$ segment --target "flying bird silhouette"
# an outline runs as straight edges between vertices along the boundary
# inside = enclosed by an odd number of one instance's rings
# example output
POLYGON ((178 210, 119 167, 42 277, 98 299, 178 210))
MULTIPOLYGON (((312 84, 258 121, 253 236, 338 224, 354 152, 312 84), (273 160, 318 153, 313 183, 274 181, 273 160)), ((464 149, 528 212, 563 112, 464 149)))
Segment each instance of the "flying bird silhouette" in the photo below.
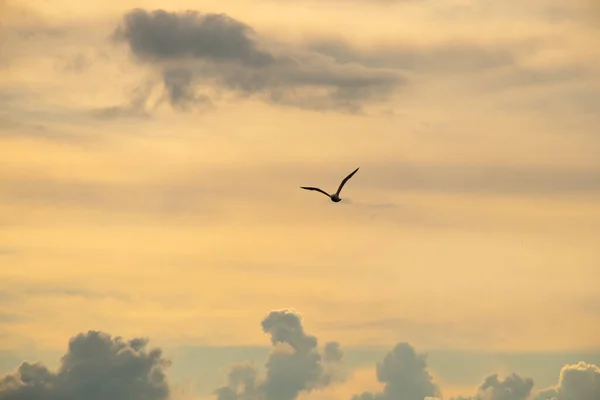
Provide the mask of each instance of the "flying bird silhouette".
POLYGON ((331 194, 331 195, 319 188, 313 187, 301 187, 301 188, 306 190, 317 191, 324 194, 330 198, 332 202, 336 202, 336 203, 341 201, 341 199, 339 195, 343 187, 346 183, 359 169, 360 168, 357 168, 345 178, 343 180, 339 186, 336 192, 337 193, 331 194))

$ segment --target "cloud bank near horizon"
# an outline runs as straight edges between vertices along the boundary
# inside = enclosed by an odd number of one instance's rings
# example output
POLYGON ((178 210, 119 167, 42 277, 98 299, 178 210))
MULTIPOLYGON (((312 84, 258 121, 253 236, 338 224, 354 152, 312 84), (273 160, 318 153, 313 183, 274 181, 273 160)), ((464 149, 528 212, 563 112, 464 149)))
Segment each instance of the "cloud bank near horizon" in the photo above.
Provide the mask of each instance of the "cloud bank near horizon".
MULTIPOLYGON (((126 339, 103 332, 89 331, 70 338, 67 351, 55 372, 40 363, 23 362, 17 370, 0 378, 0 400, 50 399, 77 400, 84 398, 92 400, 167 400, 172 398, 173 389, 167 378, 167 370, 171 364, 160 348, 149 348, 147 338, 126 339)), ((263 332, 269 335, 272 349, 264 365, 264 372, 252 363, 234 365, 227 371, 226 384, 214 390, 213 397, 217 400, 296 400, 301 395, 309 399, 330 387, 352 379, 352 373, 344 373, 343 352, 338 342, 331 341, 320 347, 317 337, 305 332, 300 314, 290 309, 272 310, 261 322, 263 332)), ((513 373, 503 377, 495 372, 484 378, 475 394, 457 397, 451 400, 597 400, 600 395, 600 369, 597 365, 581 362, 563 367, 556 385, 535 391, 533 379, 513 373)), ((443 390, 435 383, 432 372, 428 370, 426 354, 419 354, 409 343, 399 342, 375 367, 376 378, 382 385, 380 390, 359 393, 346 400, 418 400, 443 398, 443 390)), ((188 394, 186 398, 193 398, 193 394, 188 394)))

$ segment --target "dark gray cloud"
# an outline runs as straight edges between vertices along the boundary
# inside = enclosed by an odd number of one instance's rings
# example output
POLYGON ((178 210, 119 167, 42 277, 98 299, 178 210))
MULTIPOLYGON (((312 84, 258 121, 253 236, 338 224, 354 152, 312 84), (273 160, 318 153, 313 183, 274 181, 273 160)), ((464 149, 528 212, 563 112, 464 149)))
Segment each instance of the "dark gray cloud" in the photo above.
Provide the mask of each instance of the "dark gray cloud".
POLYGON ((250 364, 236 365, 231 368, 227 376, 229 384, 214 391, 218 400, 249 400, 253 399, 276 400, 295 400, 301 392, 307 392, 328 386, 334 379, 333 371, 342 358, 342 353, 338 344, 333 342, 325 344, 324 357, 320 354, 317 348, 318 341, 316 337, 305 333, 301 321, 300 315, 290 310, 278 310, 270 313, 261 323, 264 332, 270 334, 273 347, 265 365, 266 372, 265 376, 261 377, 257 368, 250 364))
POLYGON ((147 340, 139 338, 128 340, 95 331, 90 331, 73 337, 69 342, 68 351, 62 358, 58 370, 54 372, 41 363, 23 362, 15 373, 7 375, 0 379, 0 400, 82 400, 165 400, 169 398, 169 388, 164 370, 170 364, 163 357, 160 349, 147 349, 147 340))
POLYGON ((486 377, 479 387, 476 395, 472 397, 462 397, 454 398, 454 400, 526 400, 530 398, 531 392, 535 382, 530 378, 524 378, 514 373, 502 379, 500 379, 498 374, 493 374, 486 377))
POLYGON ((535 400, 595 400, 600 399, 600 368, 595 365, 582 362, 572 365, 567 365, 562 368, 558 384, 552 387, 540 391, 535 398, 535 400))
POLYGON ((377 393, 365 392, 359 395, 352 396, 352 400, 422 400, 426 397, 435 397, 440 395, 439 387, 433 382, 433 379, 427 370, 426 356, 422 354, 417 354, 414 348, 409 343, 398 343, 391 352, 387 353, 382 362, 376 364, 376 372, 378 381, 384 383, 383 392, 377 393))
POLYGON ((196 93, 194 89, 194 82, 195 78, 193 72, 189 69, 181 68, 168 68, 163 71, 163 80, 166 93, 166 99, 175 108, 185 111, 195 108, 210 105, 212 100, 206 95, 196 93))
POLYGON ((134 9, 126 14, 113 35, 114 41, 126 43, 137 61, 156 67, 161 76, 166 98, 173 107, 188 110, 196 104, 203 106, 217 90, 217 96, 228 93, 237 96, 257 96, 266 101, 309 109, 334 109, 352 112, 359 111, 367 101, 383 99, 406 80, 399 73, 377 68, 367 68, 358 64, 338 63, 332 58, 313 51, 298 49, 273 50, 261 45, 257 36, 251 27, 224 14, 202 14, 193 10, 179 13, 160 10, 148 11, 140 9, 134 9))
POLYGON ((259 49, 255 40, 252 36, 254 32, 250 27, 224 14, 203 14, 193 11, 179 13, 157 10, 150 12, 140 9, 134 9, 124 16, 122 25, 117 28, 114 34, 114 39, 127 41, 134 55, 143 60, 150 61, 176 60, 188 57, 238 63, 251 67, 261 68, 276 63, 275 57, 265 51, 259 49))

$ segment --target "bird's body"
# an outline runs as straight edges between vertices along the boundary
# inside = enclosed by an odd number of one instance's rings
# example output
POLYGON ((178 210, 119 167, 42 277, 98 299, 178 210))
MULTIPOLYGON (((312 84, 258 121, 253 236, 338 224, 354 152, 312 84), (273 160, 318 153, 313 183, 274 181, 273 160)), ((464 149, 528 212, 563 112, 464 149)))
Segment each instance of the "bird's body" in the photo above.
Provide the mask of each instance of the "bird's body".
POLYGON ((338 203, 342 200, 339 196, 340 193, 342 189, 345 184, 359 169, 360 168, 357 168, 343 180, 338 188, 338 189, 335 194, 330 194, 326 192, 319 188, 313 187, 301 187, 301 188, 306 190, 317 191, 324 194, 330 198, 332 202, 338 203))

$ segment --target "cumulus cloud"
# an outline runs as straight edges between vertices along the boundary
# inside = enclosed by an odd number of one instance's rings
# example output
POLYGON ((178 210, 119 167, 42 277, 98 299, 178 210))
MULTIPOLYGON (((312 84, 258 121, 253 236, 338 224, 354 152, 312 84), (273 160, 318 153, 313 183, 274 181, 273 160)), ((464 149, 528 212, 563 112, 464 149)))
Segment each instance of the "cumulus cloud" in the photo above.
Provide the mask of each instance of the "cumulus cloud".
POLYGON ((343 357, 343 351, 342 351, 339 343, 335 342, 328 342, 330 343, 326 343, 324 350, 324 357, 325 361, 330 362, 341 361, 343 357))
POLYGON ((125 14, 113 37, 116 42, 127 44, 131 53, 138 62, 153 66, 161 77, 165 92, 163 98, 175 108, 186 110, 207 103, 224 94, 232 93, 236 96, 257 96, 269 102, 310 109, 333 109, 354 112, 359 111, 367 101, 383 99, 406 80, 399 73, 380 68, 370 68, 354 63, 338 63, 331 57, 312 51, 298 49, 274 50, 262 45, 251 27, 224 14, 204 14, 195 11, 173 12, 162 10, 149 11, 141 9, 135 9, 125 14))
POLYGON ((388 353, 381 362, 376 365, 376 372, 378 381, 384 383, 383 392, 377 393, 365 392, 359 395, 352 396, 352 400, 422 400, 426 397, 436 397, 440 395, 439 387, 433 382, 433 379, 427 370, 426 356, 422 354, 417 354, 414 348, 409 343, 398 343, 391 352, 388 353))
POLYGON ((262 378, 257 368, 250 364, 234 365, 227 374, 228 381, 227 385, 216 390, 217 400, 248 400, 253 399, 276 400, 295 400, 301 392, 308 392, 328 386, 334 379, 335 364, 342 360, 343 355, 337 342, 325 343, 324 355, 320 354, 317 348, 318 341, 316 337, 305 332, 301 322, 301 316, 292 310, 277 310, 270 313, 262 322, 263 331, 271 336, 271 342, 274 347, 265 364, 266 374, 262 378))
POLYGON ((534 400, 595 400, 600 399, 600 368, 596 365, 580 362, 577 364, 564 366, 561 371, 559 381, 556 386, 542 390, 538 394, 534 400))
POLYGON ((170 363, 162 357, 161 349, 147 349, 147 340, 140 338, 128 340, 95 331, 91 331, 75 336, 70 340, 67 353, 63 357, 57 372, 50 371, 44 364, 23 362, 16 372, 0 379, 0 400, 23 400, 27 399, 46 400, 60 399, 65 400, 103 400, 107 399, 120 400, 167 400, 170 393, 165 373, 165 369, 170 363))
MULTIPOLYGON (((149 349, 147 339, 137 338, 128 340, 95 330, 72 337, 56 371, 51 370, 41 363, 23 362, 16 371, 0 378, 0 400, 82 400, 168 400, 176 397, 176 391, 168 383, 166 371, 170 363, 158 348, 149 349)), ((337 381, 344 355, 338 342, 327 342, 320 349, 317 337, 305 332, 300 315, 295 311, 284 309, 270 312, 261 323, 263 331, 270 336, 272 348, 264 366, 264 373, 253 363, 232 365, 227 374, 227 383, 213 392, 215 400, 294 400, 315 390, 327 388, 337 381)), ((484 378, 474 395, 451 398, 453 400, 600 400, 600 367, 580 361, 578 364, 563 366, 557 385, 533 393, 534 381, 513 373, 501 379, 498 374, 491 374, 484 378)), ((376 365, 375 371, 378 381, 384 384, 380 392, 365 392, 352 396, 350 400, 438 400, 444 398, 428 369, 426 355, 417 353, 411 344, 400 342, 376 365)))
POLYGON ((476 395, 472 397, 458 397, 453 400, 526 400, 530 398, 531 393, 534 383, 531 378, 524 378, 514 373, 500 380, 498 373, 487 376, 479 387, 476 395))
POLYGON ((580 362, 574 365, 566 365, 562 368, 557 385, 539 391, 534 396, 533 392, 534 382, 531 378, 524 378, 514 373, 500 380, 497 374, 488 375, 479 387, 475 396, 453 398, 453 400, 591 400, 600 399, 600 368, 596 365, 580 362))
MULTIPOLYGON (((557 385, 540 391, 534 396, 534 380, 514 373, 502 378, 496 373, 488 375, 479 386, 475 395, 452 397, 451 400, 585 400, 600 399, 600 368, 595 365, 581 362, 575 365, 565 365, 560 374, 560 379, 557 385)), ((420 400, 439 399, 443 398, 441 391, 428 371, 425 356, 417 353, 409 343, 399 343, 384 357, 383 361, 376 365, 376 372, 378 381, 384 383, 383 391, 379 392, 365 392, 353 396, 351 400, 420 400)))

